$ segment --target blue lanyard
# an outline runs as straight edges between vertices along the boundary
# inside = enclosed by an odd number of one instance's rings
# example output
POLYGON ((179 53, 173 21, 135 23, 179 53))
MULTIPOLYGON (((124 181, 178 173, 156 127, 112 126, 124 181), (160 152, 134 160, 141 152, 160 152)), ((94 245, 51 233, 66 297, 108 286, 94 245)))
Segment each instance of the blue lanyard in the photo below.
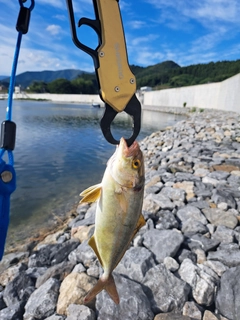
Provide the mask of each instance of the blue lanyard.
POLYGON ((0 261, 4 253, 4 249, 5 245, 10 216, 10 197, 16 188, 16 174, 13 166, 14 162, 13 151, 15 146, 16 128, 16 124, 12 120, 12 104, 15 81, 16 72, 22 37, 22 35, 27 33, 29 25, 30 19, 30 14, 33 9, 35 4, 33 0, 31 0, 31 4, 29 8, 23 6, 23 0, 19 0, 20 8, 19 14, 16 26, 18 32, 18 36, 13 62, 8 95, 8 103, 6 113, 6 120, 2 122, 1 126, 0 153, 0 261), (9 163, 8 165, 2 158, 5 152, 7 150, 9 163))

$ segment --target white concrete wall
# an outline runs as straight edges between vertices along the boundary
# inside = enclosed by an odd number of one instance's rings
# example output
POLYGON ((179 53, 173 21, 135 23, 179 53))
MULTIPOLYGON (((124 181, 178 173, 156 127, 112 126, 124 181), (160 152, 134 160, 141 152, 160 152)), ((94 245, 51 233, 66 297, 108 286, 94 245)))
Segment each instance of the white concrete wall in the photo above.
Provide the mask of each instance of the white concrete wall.
MULTIPOLYGON (((146 106, 165 107, 169 108, 174 107, 183 107, 184 102, 186 102, 188 107, 192 107, 216 109, 239 112, 240 114, 240 74, 238 74, 222 82, 185 87, 146 92, 142 92, 138 97, 141 103, 146 106)), ((102 105, 104 104, 98 95, 76 94, 75 95, 69 94, 28 94, 23 92, 18 94, 14 94, 14 98, 46 99, 51 101, 58 102, 87 104, 98 103, 102 105)))
POLYGON ((23 93, 14 94, 14 99, 27 99, 27 98, 31 99, 35 99, 39 100, 40 99, 44 99, 55 102, 77 103, 84 104, 89 104, 96 103, 103 104, 102 100, 100 99, 99 95, 81 94, 59 94, 39 93, 32 93, 30 94, 25 92, 21 92, 23 93))
POLYGON ((240 113, 240 74, 238 74, 222 82, 207 84, 185 87, 147 92, 143 92, 142 101, 144 105, 151 105, 169 107, 183 107, 184 102, 186 102, 188 107, 208 108, 215 109, 219 109, 238 112, 240 113))

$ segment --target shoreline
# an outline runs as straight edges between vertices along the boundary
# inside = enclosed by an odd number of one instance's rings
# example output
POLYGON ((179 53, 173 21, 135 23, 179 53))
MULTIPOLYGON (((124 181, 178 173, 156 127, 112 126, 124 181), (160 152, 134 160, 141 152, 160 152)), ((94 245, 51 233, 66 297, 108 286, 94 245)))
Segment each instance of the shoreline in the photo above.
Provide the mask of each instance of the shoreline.
MULTIPOLYGON (((20 240, 15 240, 14 243, 9 244, 5 249, 5 254, 12 253, 13 253, 22 249, 20 248, 25 248, 30 238, 30 242, 40 242, 44 235, 45 234, 47 235, 55 233, 55 231, 59 231, 60 228, 61 230, 61 226, 65 226, 66 224, 70 219, 77 207, 77 203, 73 203, 71 209, 67 212, 65 214, 61 213, 61 218, 57 219, 59 217, 55 215, 54 216, 59 223, 53 222, 52 225, 43 227, 37 230, 37 236, 32 236, 32 237, 20 240), (62 220, 62 222, 59 221, 62 220)), ((178 115, 183 115, 187 116, 191 115, 191 109, 189 108, 183 108, 171 107, 173 108, 164 107, 146 106, 142 106, 142 110, 143 110, 166 113, 178 115)), ((61 103, 72 104, 72 102, 63 102, 61 103)), ((26 99, 17 99, 20 100, 28 100, 26 99)), ((35 101, 33 100, 37 101, 39 100, 33 99, 31 100, 35 101)), ((54 103, 54 101, 47 100, 49 101, 54 103)), ((197 109, 193 112, 198 112, 197 109)), ((166 127, 163 131, 167 130, 166 127)), ((44 101, 43 99, 39 102, 44 101)), ((79 200, 80 202, 80 198, 79 196, 79 200)))
POLYGON ((140 145, 145 157, 146 178, 143 214, 147 223, 139 232, 116 269, 114 274, 120 297, 125 297, 118 307, 113 304, 105 292, 100 293, 93 305, 83 306, 83 298, 88 287, 94 284, 100 273, 99 266, 95 256, 86 242, 93 233, 95 205, 79 205, 70 214, 69 218, 60 229, 54 230, 42 241, 35 243, 36 239, 21 251, 5 255, 0 265, 0 283, 4 306, 0 311, 0 316, 13 311, 25 319, 35 318, 42 300, 34 301, 34 296, 42 297, 47 294, 54 296, 50 313, 42 306, 41 317, 47 319, 51 316, 64 320, 68 316, 78 316, 81 309, 89 314, 89 319, 107 319, 115 320, 127 318, 130 313, 136 320, 141 313, 141 319, 152 320, 170 319, 172 312, 178 315, 178 320, 189 319, 201 319, 230 320, 240 318, 240 311, 237 307, 238 292, 234 294, 233 287, 240 287, 240 203, 240 115, 232 112, 205 110, 201 112, 189 113, 189 117, 162 131, 155 132, 141 141, 140 145), (18 280, 20 274, 27 279, 31 288, 24 304, 13 310, 13 298, 11 294, 10 287, 19 292, 23 289, 18 280), (130 306, 127 302, 130 296, 134 303, 130 306), (81 291, 76 291, 81 283, 81 291), (228 280, 234 277, 234 283, 228 280))

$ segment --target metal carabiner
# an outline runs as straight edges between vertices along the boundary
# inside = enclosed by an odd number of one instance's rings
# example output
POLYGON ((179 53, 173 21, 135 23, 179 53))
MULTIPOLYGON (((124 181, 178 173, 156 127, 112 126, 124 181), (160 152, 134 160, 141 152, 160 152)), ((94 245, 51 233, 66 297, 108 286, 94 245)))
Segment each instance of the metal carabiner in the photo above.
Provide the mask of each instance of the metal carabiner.
POLYGON ((100 126, 104 136, 107 141, 112 144, 120 144, 113 136, 111 132, 111 124, 117 114, 124 111, 132 117, 133 121, 133 135, 129 138, 124 138, 129 146, 132 144, 140 132, 141 122, 141 105, 135 94, 136 90, 136 79, 129 66, 128 61, 125 39, 118 0, 93 0, 94 10, 96 19, 81 18, 78 23, 78 27, 85 25, 89 26, 97 33, 99 43, 95 50, 81 43, 77 37, 76 28, 73 9, 72 0, 66 0, 68 9, 72 36, 73 41, 76 46, 88 54, 93 58, 98 85, 101 99, 105 102, 105 111, 103 117, 100 122, 100 126))

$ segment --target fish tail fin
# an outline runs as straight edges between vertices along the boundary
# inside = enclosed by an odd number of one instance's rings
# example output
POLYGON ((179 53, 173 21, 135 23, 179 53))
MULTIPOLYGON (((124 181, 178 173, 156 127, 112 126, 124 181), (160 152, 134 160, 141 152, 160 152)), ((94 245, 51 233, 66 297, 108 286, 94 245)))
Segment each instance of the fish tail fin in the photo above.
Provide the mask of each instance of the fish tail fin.
POLYGON ((111 275, 106 279, 102 276, 98 281, 96 285, 90 290, 84 300, 84 303, 88 303, 89 302, 99 293, 104 289, 106 290, 113 301, 117 304, 119 304, 119 298, 114 279, 112 275, 111 275))

